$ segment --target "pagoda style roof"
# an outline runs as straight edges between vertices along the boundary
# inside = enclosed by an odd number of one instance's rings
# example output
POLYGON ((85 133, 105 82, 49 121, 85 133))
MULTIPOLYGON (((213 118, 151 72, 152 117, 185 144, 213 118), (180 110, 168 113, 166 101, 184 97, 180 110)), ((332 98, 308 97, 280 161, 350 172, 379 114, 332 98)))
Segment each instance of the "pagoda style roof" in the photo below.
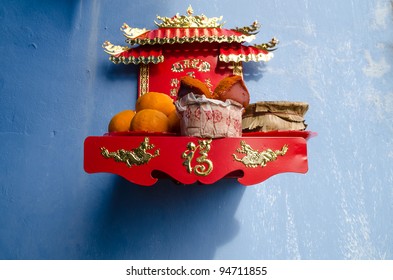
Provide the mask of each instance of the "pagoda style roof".
POLYGON ((215 42, 220 43, 230 43, 234 42, 239 43, 248 42, 252 41, 255 37, 254 35, 247 35, 238 31, 221 28, 158 28, 160 29, 150 30, 138 36, 134 37, 129 36, 125 31, 124 34, 127 37, 126 42, 132 45, 141 45, 172 44, 177 43, 181 44, 186 43, 202 43, 206 42, 211 43, 215 42))
POLYGON ((160 23, 155 22, 159 29, 150 30, 130 27, 125 23, 121 28, 129 46, 120 46, 114 45, 108 41, 104 42, 103 47, 110 56, 110 60, 115 63, 136 64, 159 63, 164 61, 164 57, 162 53, 161 46, 169 44, 206 43, 218 43, 220 52, 219 57, 219 61, 230 62, 267 61, 273 57, 272 50, 278 42, 274 37, 270 43, 251 46, 242 45, 243 43, 250 42, 255 39, 255 35, 259 32, 260 25, 255 21, 249 26, 232 29, 228 29, 222 28, 221 18, 207 18, 204 14, 195 16, 194 17, 191 5, 187 10, 187 15, 181 15, 177 14, 171 18, 156 16, 160 23))
MULTIPOLYGON (((116 64, 120 63, 127 64, 147 64, 151 63, 156 64, 164 61, 164 57, 162 53, 162 48, 155 46, 148 46, 128 48, 120 47, 112 45, 110 42, 105 42, 103 46, 106 48, 111 49, 111 53, 110 60, 116 64)), ((105 52, 109 53, 108 51, 105 52)))
MULTIPOLYGON (((264 49, 260 49, 254 46, 247 46, 236 44, 226 44, 219 47, 219 54, 218 58, 219 60, 227 63, 232 62, 247 62, 252 61, 256 62, 263 61, 269 61, 273 57, 273 53, 269 52, 264 49)), ((139 46, 123 50, 116 54, 112 54, 109 59, 116 64, 120 63, 127 64, 147 64, 151 63, 156 64, 164 61, 164 56, 161 48, 157 46, 139 46)))
POLYGON ((260 62, 260 61, 267 62, 273 57, 273 53, 268 51, 265 49, 254 46, 246 46, 237 44, 237 45, 230 44, 228 45, 224 45, 220 47, 219 54, 219 60, 225 62, 251 62, 249 61, 260 62))

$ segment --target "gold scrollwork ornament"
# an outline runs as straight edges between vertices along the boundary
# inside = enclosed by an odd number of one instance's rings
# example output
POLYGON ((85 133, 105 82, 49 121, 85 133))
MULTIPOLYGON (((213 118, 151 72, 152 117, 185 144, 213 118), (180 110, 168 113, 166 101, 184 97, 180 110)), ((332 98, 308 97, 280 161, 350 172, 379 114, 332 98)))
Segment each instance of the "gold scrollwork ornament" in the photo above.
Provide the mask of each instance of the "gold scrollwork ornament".
POLYGON ((190 173, 194 172, 197 176, 207 176, 212 172, 213 168, 213 163, 208 157, 209 150, 210 152, 212 139, 205 140, 198 140, 199 145, 195 145, 192 141, 187 144, 187 150, 182 154, 182 158, 186 160, 183 163, 183 165, 186 166, 187 172, 190 173), (200 157, 196 158, 196 162, 201 163, 198 165, 192 166, 192 161, 194 157, 195 153, 199 148, 200 157))

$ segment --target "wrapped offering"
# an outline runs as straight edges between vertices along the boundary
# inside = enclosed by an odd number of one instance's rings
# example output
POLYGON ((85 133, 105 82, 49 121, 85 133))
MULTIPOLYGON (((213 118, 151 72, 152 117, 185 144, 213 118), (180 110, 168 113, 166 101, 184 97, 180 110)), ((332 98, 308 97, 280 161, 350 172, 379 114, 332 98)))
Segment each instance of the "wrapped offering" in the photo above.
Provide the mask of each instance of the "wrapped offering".
POLYGON ((175 105, 180 116, 180 123, 181 135, 188 136, 193 136, 205 138, 236 137, 241 137, 242 131, 241 125, 242 121, 242 115, 243 109, 242 105, 235 101, 228 99, 224 102, 220 100, 206 98, 204 95, 195 95, 191 92, 175 102, 175 105))
POLYGON ((242 126, 243 132, 247 132, 264 131, 262 132, 277 130, 305 130, 307 126, 305 122, 304 117, 308 109, 308 104, 303 102, 273 101, 267 101, 265 102, 259 102, 249 105, 246 109, 242 121, 242 126))

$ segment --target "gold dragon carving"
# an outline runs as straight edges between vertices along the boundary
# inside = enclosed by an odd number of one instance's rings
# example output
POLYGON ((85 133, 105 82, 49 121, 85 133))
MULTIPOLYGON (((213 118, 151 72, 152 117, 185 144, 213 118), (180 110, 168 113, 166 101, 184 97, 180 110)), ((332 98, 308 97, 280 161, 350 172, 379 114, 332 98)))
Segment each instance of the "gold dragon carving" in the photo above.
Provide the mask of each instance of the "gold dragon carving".
POLYGON ((149 138, 145 137, 143 142, 141 142, 140 146, 129 151, 124 149, 120 149, 115 152, 109 152, 109 150, 104 147, 101 148, 101 155, 106 158, 113 158, 117 162, 124 162, 129 167, 136 165, 141 165, 146 164, 153 158, 159 156, 159 149, 155 150, 154 155, 146 151, 156 148, 154 144, 149 144, 149 138))
POLYGON ((241 147, 236 150, 238 153, 245 154, 245 156, 239 159, 236 154, 233 154, 233 158, 237 161, 243 163, 247 167, 255 168, 259 166, 264 167, 270 162, 277 160, 278 156, 284 156, 288 150, 288 145, 285 144, 281 149, 282 150, 277 150, 273 151, 273 150, 269 148, 261 152, 257 150, 252 149, 251 146, 244 141, 241 141, 240 144, 241 147))

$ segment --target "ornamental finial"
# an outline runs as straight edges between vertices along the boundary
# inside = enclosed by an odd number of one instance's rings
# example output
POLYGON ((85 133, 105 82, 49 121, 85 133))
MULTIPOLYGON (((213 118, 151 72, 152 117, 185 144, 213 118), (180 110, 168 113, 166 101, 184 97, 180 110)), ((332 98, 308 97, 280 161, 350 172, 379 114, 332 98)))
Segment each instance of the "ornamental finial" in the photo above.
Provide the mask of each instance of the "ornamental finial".
POLYGON ((187 10, 188 17, 189 15, 190 17, 193 13, 194 12, 192 7, 190 4, 187 10))
POLYGON ((279 40, 277 38, 273 37, 268 43, 258 44, 259 45, 254 45, 254 47, 268 51, 272 51, 276 50, 276 47, 278 43, 279 45, 279 40))
POLYGON ((219 17, 207 18, 204 14, 198 15, 193 15, 194 11, 191 5, 186 10, 187 15, 179 15, 178 13, 174 16, 170 18, 166 17, 157 16, 157 19, 161 21, 161 23, 154 22, 159 28, 221 28, 224 24, 219 22, 222 20, 222 16, 218 18, 219 17))

